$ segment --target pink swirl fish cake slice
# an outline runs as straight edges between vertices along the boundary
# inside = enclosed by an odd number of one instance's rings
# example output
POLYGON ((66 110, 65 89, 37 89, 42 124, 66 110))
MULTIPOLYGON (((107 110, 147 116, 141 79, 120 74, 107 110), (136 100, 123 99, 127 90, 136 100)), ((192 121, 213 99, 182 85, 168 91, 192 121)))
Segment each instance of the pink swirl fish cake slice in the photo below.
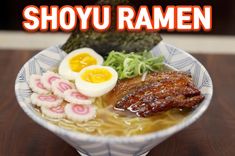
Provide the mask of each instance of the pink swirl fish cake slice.
POLYGON ((47 94, 49 95, 43 94, 33 93, 31 96, 31 100, 32 104, 39 106, 46 107, 51 108, 49 107, 54 107, 60 105, 63 101, 63 99, 55 95, 47 94))
POLYGON ((57 74, 51 71, 47 71, 45 74, 44 72, 41 78, 41 81, 43 85, 44 85, 46 89, 51 90, 51 86, 53 81, 60 79, 62 78, 57 74))
POLYGON ((89 105, 93 103, 94 102, 94 98, 91 98, 84 95, 75 89, 68 89, 70 90, 66 90, 64 93, 64 99, 69 102, 71 103, 75 103, 76 105, 76 103, 85 105, 89 105))
POLYGON ((31 74, 29 81, 29 85, 33 92, 35 92, 41 94, 48 94, 49 92, 42 83, 41 80, 41 75, 37 75, 33 74, 32 76, 31 74))
POLYGON ((41 109, 42 113, 49 117, 54 118, 58 118, 56 119, 63 118, 67 115, 65 115, 65 109, 64 111, 65 105, 66 104, 61 104, 61 105, 53 107, 47 108, 49 107, 41 107, 41 109))
POLYGON ((74 121, 84 122, 92 119, 96 117, 96 107, 92 105, 88 105, 72 104, 67 104, 65 107, 65 113, 68 119, 70 119, 74 121))
POLYGON ((54 94, 60 97, 64 98, 64 92, 67 90, 74 89, 75 87, 76 86, 72 83, 66 80, 60 79, 58 80, 56 80, 52 82, 51 88, 54 94))

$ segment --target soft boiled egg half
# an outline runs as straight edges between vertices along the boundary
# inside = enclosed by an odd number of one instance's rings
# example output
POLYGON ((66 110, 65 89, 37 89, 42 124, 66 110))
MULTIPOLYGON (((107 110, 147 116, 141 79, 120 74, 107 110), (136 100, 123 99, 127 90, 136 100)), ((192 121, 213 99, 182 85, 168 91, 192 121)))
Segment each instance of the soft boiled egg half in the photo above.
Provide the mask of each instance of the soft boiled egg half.
POLYGON ((79 72, 84 68, 88 66, 95 65, 101 65, 103 62, 103 57, 98 54, 93 50, 89 48, 82 48, 73 51, 66 56, 62 61, 60 64, 58 71, 61 76, 68 80, 75 80, 78 76, 79 72))
POLYGON ((96 97, 101 96, 107 93, 112 90, 115 86, 117 82, 118 78, 118 74, 113 68, 106 66, 97 65, 94 65, 83 68, 82 70, 81 70, 76 80, 75 81, 76 86, 79 91, 80 92, 85 95, 91 97, 96 97))

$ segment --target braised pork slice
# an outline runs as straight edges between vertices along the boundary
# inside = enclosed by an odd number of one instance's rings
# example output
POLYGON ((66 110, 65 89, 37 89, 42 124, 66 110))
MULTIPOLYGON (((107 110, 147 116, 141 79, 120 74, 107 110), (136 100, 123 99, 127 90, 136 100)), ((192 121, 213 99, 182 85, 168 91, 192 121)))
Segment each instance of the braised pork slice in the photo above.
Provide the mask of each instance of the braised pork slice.
POLYGON ((168 71, 166 72, 155 72, 147 75, 145 80, 141 82, 141 77, 138 77, 130 79, 120 80, 115 87, 105 98, 106 102, 107 102, 113 105, 115 110, 124 111, 128 111, 134 113, 138 116, 145 117, 153 115, 159 112, 166 111, 173 108, 192 108, 198 105, 204 98, 204 97, 196 87, 193 83, 191 76, 185 73, 176 71, 168 71))

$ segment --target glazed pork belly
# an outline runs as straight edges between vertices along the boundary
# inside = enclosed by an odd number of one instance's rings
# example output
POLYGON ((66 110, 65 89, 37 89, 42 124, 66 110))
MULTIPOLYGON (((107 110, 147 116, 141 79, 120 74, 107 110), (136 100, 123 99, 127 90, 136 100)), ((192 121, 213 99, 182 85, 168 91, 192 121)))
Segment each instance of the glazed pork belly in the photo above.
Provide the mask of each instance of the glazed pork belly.
POLYGON ((105 96, 105 101, 113 105, 113 108, 118 111, 126 111, 134 113, 138 116, 142 117, 146 117, 151 116, 159 112, 166 111, 170 109, 177 108, 183 109, 186 108, 193 108, 203 101, 204 97, 201 93, 196 87, 193 83, 192 78, 190 75, 183 72, 175 71, 167 71, 165 72, 154 72, 147 75, 144 81, 141 80, 141 77, 137 77, 129 79, 120 80, 112 91, 105 96))

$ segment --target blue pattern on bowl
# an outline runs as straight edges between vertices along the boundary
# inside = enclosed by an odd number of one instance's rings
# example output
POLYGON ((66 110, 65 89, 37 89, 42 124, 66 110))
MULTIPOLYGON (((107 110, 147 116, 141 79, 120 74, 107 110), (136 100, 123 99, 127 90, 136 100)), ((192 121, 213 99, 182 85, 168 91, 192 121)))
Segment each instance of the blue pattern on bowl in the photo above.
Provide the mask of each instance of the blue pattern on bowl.
POLYGON ((58 47, 60 46, 53 46, 42 51, 33 57, 23 66, 19 72, 15 82, 15 91, 18 102, 27 115, 33 119, 37 123, 51 131, 72 145, 80 154, 84 155, 101 156, 106 155, 119 156, 144 155, 155 146, 177 132, 188 126, 198 119, 208 107, 213 93, 213 88, 211 79, 208 73, 201 63, 189 54, 180 49, 174 47, 174 46, 161 42, 151 50, 155 56, 162 55, 165 57, 165 63, 170 65, 181 71, 184 71, 192 74, 194 83, 195 83, 205 97, 205 99, 197 109, 195 110, 181 123, 164 130, 149 134, 129 137, 116 137, 106 136, 108 137, 92 136, 78 132, 74 132, 61 128, 46 121, 36 114, 30 103, 30 99, 31 91, 28 85, 29 74, 41 74, 46 71, 56 69, 60 62, 64 57, 67 54, 58 47))

